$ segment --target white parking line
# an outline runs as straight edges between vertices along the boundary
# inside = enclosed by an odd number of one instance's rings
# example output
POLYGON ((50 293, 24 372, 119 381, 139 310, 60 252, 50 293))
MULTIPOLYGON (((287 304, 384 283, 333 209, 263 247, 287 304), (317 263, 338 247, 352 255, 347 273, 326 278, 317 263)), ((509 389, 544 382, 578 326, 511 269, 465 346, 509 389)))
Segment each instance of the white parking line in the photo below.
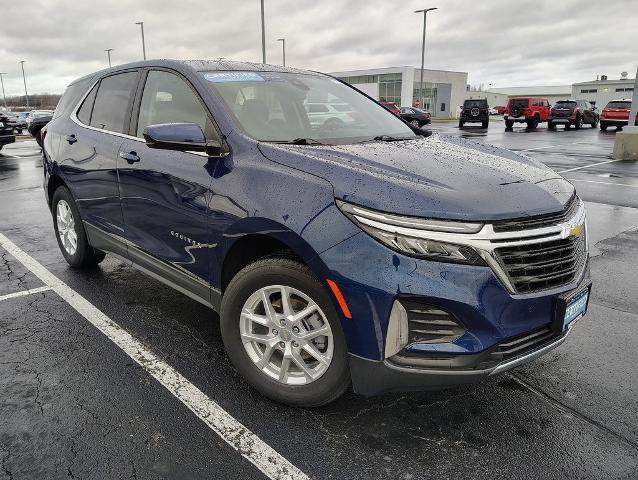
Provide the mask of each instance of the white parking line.
POLYGON ((36 288, 20 291, 0 296, 0 301, 29 295, 51 290, 51 286, 44 286, 36 288))
POLYGON ((146 347, 83 297, 59 279, 0 232, 0 245, 15 258, 121 349, 194 413, 210 428, 269 478, 281 480, 308 480, 308 476, 296 467, 242 424, 172 367, 159 358, 146 347))
POLYGON ((623 161, 619 159, 613 159, 615 160, 610 160, 581 166, 557 172, 558 173, 560 174, 579 170, 596 166, 615 162, 619 161, 623 161))
POLYGON ((620 183, 606 182, 589 180, 579 179, 565 179, 571 182, 581 182, 599 184, 618 186, 630 187, 634 188, 638 188, 638 185, 633 185, 620 183))

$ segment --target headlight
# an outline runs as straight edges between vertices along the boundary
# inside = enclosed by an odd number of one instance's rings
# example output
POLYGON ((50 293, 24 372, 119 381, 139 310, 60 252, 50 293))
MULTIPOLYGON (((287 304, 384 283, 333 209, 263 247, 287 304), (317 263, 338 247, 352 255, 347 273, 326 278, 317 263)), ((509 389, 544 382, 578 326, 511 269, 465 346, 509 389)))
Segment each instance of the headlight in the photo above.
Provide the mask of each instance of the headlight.
POLYGON ((403 216, 385 213, 367 209, 356 205, 337 200, 336 204, 347 217, 368 234, 385 245, 394 250, 410 256, 438 261, 476 265, 486 265, 480 255, 471 247, 450 243, 436 239, 428 238, 428 232, 433 233, 440 237, 442 233, 466 234, 479 232, 484 225, 480 223, 446 221, 403 216))

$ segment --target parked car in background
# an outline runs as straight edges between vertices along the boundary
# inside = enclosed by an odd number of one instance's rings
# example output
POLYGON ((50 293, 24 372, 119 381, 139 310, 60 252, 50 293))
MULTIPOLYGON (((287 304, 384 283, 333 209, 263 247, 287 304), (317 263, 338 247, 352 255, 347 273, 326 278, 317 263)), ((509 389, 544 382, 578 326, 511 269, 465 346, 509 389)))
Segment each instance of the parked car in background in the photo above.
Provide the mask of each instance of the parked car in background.
POLYGON ((481 123, 483 128, 488 128, 489 124, 489 107, 486 99, 466 99, 461 109, 458 126, 461 128, 467 123, 481 123))
POLYGON ((290 405, 310 407, 333 402, 352 385, 355 392, 371 395, 387 391, 442 388, 479 381, 536 358, 561 344, 587 309, 590 288, 585 206, 571 184, 542 163, 500 148, 440 137, 412 127, 356 90, 321 73, 253 63, 156 60, 123 65, 83 77, 68 87, 48 128, 43 147, 44 196, 52 215, 52 232, 66 261, 74 268, 95 267, 109 252, 219 313, 222 343, 236 370, 261 394, 290 405), (334 131, 309 124, 303 103, 319 98, 333 98, 349 106, 357 122, 334 131))
MULTIPOLYGON (((600 127, 601 131, 606 131, 608 127, 612 126, 616 128, 617 131, 622 129, 622 127, 628 125, 630 111, 632 103, 631 99, 619 99, 610 101, 603 109, 600 116, 600 127)), ((638 112, 634 121, 634 125, 638 125, 638 112)))
POLYGON ((489 110, 489 114, 492 115, 499 115, 497 107, 490 107, 489 110))
POLYGON ((513 128, 514 123, 526 123, 528 128, 536 128, 539 123, 547 121, 550 115, 550 105, 547 99, 532 97, 517 97, 509 99, 504 115, 505 124, 505 128, 509 130, 513 128))
POLYGON ((0 113, 0 150, 6 145, 15 142, 15 137, 13 133, 13 128, 9 124, 9 119, 5 113, 0 113))
POLYGON ((507 106, 497 106, 496 108, 498 116, 499 115, 503 115, 505 113, 506 107, 507 106))
POLYGON ((52 118, 53 112, 47 111, 35 111, 31 112, 27 119, 27 128, 29 132, 36 140, 39 146, 42 146, 42 141, 40 137, 40 133, 43 127, 45 127, 52 118))
POLYGON ((559 100, 551 109, 548 121, 548 129, 555 130, 556 125, 564 125, 565 129, 569 129, 572 126, 579 130, 585 124, 589 124, 593 128, 598 128, 599 116, 596 107, 589 102, 584 100, 559 100))
POLYGON ((430 123, 431 123, 431 117, 430 113, 424 110, 414 107, 400 107, 400 117, 409 123, 414 127, 421 127, 430 123))
POLYGON ((397 116, 400 116, 400 112, 401 113, 399 108, 395 103, 391 102, 383 101, 378 102, 385 108, 397 116))
POLYGON ((4 112, 4 114, 7 118, 7 125, 11 127, 12 131, 16 132, 21 135, 23 127, 23 121, 15 113, 11 112, 4 112))
POLYGON ((16 112, 16 116, 18 117, 22 129, 27 129, 27 124, 26 120, 28 116, 31 112, 30 111, 26 111, 24 112, 16 112))

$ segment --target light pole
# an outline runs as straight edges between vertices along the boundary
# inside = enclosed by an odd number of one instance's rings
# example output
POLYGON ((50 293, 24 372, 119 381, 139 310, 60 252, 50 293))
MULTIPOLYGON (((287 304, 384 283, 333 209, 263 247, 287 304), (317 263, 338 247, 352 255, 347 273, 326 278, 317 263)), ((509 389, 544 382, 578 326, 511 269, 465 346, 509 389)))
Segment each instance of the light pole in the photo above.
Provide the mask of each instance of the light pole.
POLYGON ((282 63, 284 67, 286 66, 286 62, 285 47, 285 38, 280 38, 276 40, 282 42, 282 51, 283 61, 282 63))
POLYGON ((2 93, 3 97, 4 107, 7 108, 6 98, 5 93, 3 81, 3 77, 2 76, 7 74, 7 72, 0 72, 0 83, 2 87, 2 93))
POLYGON ((29 102, 27 89, 26 80, 24 69, 24 65, 25 61, 20 61, 22 70, 24 87, 25 89, 26 107, 29 108, 29 102))
POLYGON ((266 57, 265 36, 265 27, 264 6, 264 0, 261 0, 261 22, 262 44, 262 63, 265 64, 266 62, 266 57))
POLYGON ((109 68, 111 68, 111 57, 110 52, 114 49, 110 48, 109 49, 105 49, 106 54, 107 52, 108 62, 109 68))
POLYGON ((424 103, 423 94, 424 56, 425 50, 426 26, 427 11, 435 10, 439 7, 433 7, 414 11, 414 13, 423 13, 423 25, 422 48, 421 62, 420 85, 419 92, 420 104, 420 108, 424 108, 423 101, 424 103))
POLYGON ((140 25, 141 29, 142 46, 143 50, 143 59, 146 60, 145 40, 144 33, 144 22, 142 21, 138 22, 136 22, 136 25, 140 25))

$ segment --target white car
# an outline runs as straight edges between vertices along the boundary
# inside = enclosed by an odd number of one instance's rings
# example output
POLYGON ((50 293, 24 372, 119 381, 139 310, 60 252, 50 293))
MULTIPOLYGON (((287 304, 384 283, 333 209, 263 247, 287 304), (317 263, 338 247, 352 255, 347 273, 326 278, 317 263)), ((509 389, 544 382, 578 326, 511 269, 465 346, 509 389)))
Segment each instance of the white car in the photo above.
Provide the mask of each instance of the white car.
POLYGON ((494 107, 490 107, 489 110, 489 115, 498 115, 498 109, 494 107))

